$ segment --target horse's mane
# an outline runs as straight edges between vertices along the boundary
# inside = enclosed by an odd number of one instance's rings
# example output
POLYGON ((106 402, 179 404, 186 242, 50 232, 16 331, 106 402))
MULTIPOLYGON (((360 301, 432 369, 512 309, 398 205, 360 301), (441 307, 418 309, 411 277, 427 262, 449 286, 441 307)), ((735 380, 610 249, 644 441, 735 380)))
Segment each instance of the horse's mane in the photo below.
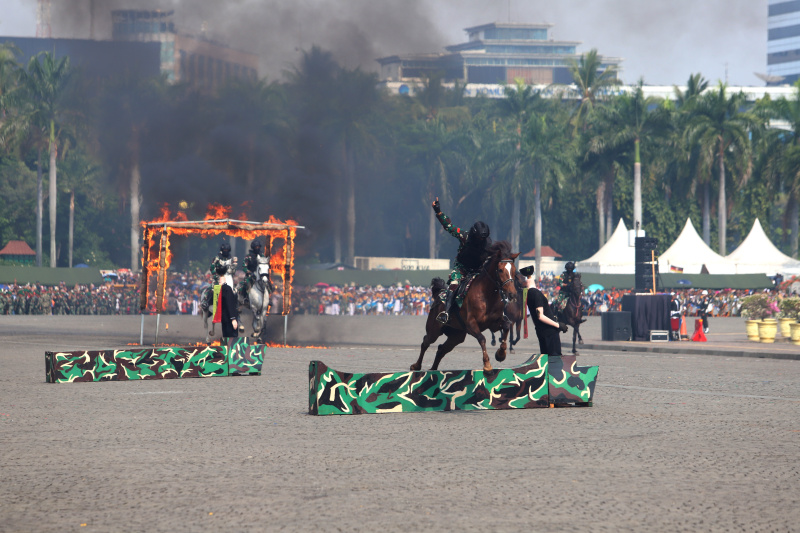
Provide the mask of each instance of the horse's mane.
POLYGON ((512 248, 510 243, 504 239, 500 241, 496 241, 491 244, 487 247, 487 253, 489 258, 496 258, 496 260, 504 259, 510 257, 512 254, 512 248))

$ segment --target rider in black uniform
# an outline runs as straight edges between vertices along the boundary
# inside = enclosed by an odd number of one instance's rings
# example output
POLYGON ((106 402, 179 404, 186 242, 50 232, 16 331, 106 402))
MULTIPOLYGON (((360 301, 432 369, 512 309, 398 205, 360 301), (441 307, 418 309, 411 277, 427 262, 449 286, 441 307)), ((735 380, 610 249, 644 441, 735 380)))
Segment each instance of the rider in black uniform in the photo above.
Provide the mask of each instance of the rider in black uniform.
POLYGON ((475 222, 467 234, 459 228, 454 226, 447 215, 441 211, 438 198, 431 204, 437 218, 447 232, 459 239, 460 243, 455 262, 448 281, 448 287, 441 299, 445 302, 445 309, 437 316, 437 320, 444 325, 449 319, 449 312, 454 300, 459 281, 471 274, 478 271, 488 256, 487 247, 491 245, 490 232, 488 225, 481 221, 475 222))

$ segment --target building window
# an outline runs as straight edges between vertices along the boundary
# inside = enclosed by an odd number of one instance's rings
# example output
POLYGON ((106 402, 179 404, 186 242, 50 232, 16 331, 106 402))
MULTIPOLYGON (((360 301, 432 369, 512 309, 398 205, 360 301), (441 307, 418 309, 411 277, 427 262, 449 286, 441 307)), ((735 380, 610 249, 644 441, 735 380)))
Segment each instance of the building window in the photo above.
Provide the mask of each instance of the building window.
POLYGON ((484 38, 487 40, 547 40, 547 29, 535 28, 487 28, 484 32, 484 38))

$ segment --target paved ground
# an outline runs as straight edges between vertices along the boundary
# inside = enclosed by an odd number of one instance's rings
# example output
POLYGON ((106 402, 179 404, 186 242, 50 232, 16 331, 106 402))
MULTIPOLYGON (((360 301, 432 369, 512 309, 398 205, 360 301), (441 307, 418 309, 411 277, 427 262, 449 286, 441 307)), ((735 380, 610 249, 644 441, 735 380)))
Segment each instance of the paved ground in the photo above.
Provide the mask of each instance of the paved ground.
MULTIPOLYGON (((742 320, 716 320, 707 344, 671 343, 685 352, 676 354, 652 353, 653 343, 603 344, 597 319, 587 322, 581 363, 601 366, 593 408, 316 417, 307 415, 307 369, 309 360, 320 359, 342 371, 404 370, 416 357, 423 322, 414 317, 353 319, 327 318, 289 319, 289 340, 328 345, 327 349, 270 348, 263 376, 138 382, 51 384, 44 383, 44 350, 107 347, 139 341, 138 317, 0 317, 0 531, 569 531, 800 531, 800 460, 800 361, 774 358, 770 354, 800 354, 800 348, 781 343, 768 348, 744 341, 742 320), (724 356, 725 344, 732 353, 761 350, 760 357, 724 356)), ((198 340, 197 318, 162 317, 162 341, 198 340)), ((442 366, 449 368, 479 368, 480 356, 470 343, 447 357, 442 366)), ((520 364, 535 348, 530 338, 503 365, 520 364)))

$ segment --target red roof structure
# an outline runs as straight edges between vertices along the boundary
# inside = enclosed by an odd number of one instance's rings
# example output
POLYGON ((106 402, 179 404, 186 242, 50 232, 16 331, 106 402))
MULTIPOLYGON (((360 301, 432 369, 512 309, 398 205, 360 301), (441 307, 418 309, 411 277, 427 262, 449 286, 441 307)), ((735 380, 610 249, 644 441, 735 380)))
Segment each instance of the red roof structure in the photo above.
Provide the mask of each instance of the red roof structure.
MULTIPOLYGON (((541 246, 542 257, 550 257, 559 258, 563 256, 558 253, 549 246, 541 246)), ((526 253, 522 254, 522 257, 531 258, 536 258, 536 250, 535 248, 526 253)))
POLYGON ((35 256, 36 254, 25 241, 17 240, 12 240, 0 251, 0 255, 27 256, 25 255, 35 256))

